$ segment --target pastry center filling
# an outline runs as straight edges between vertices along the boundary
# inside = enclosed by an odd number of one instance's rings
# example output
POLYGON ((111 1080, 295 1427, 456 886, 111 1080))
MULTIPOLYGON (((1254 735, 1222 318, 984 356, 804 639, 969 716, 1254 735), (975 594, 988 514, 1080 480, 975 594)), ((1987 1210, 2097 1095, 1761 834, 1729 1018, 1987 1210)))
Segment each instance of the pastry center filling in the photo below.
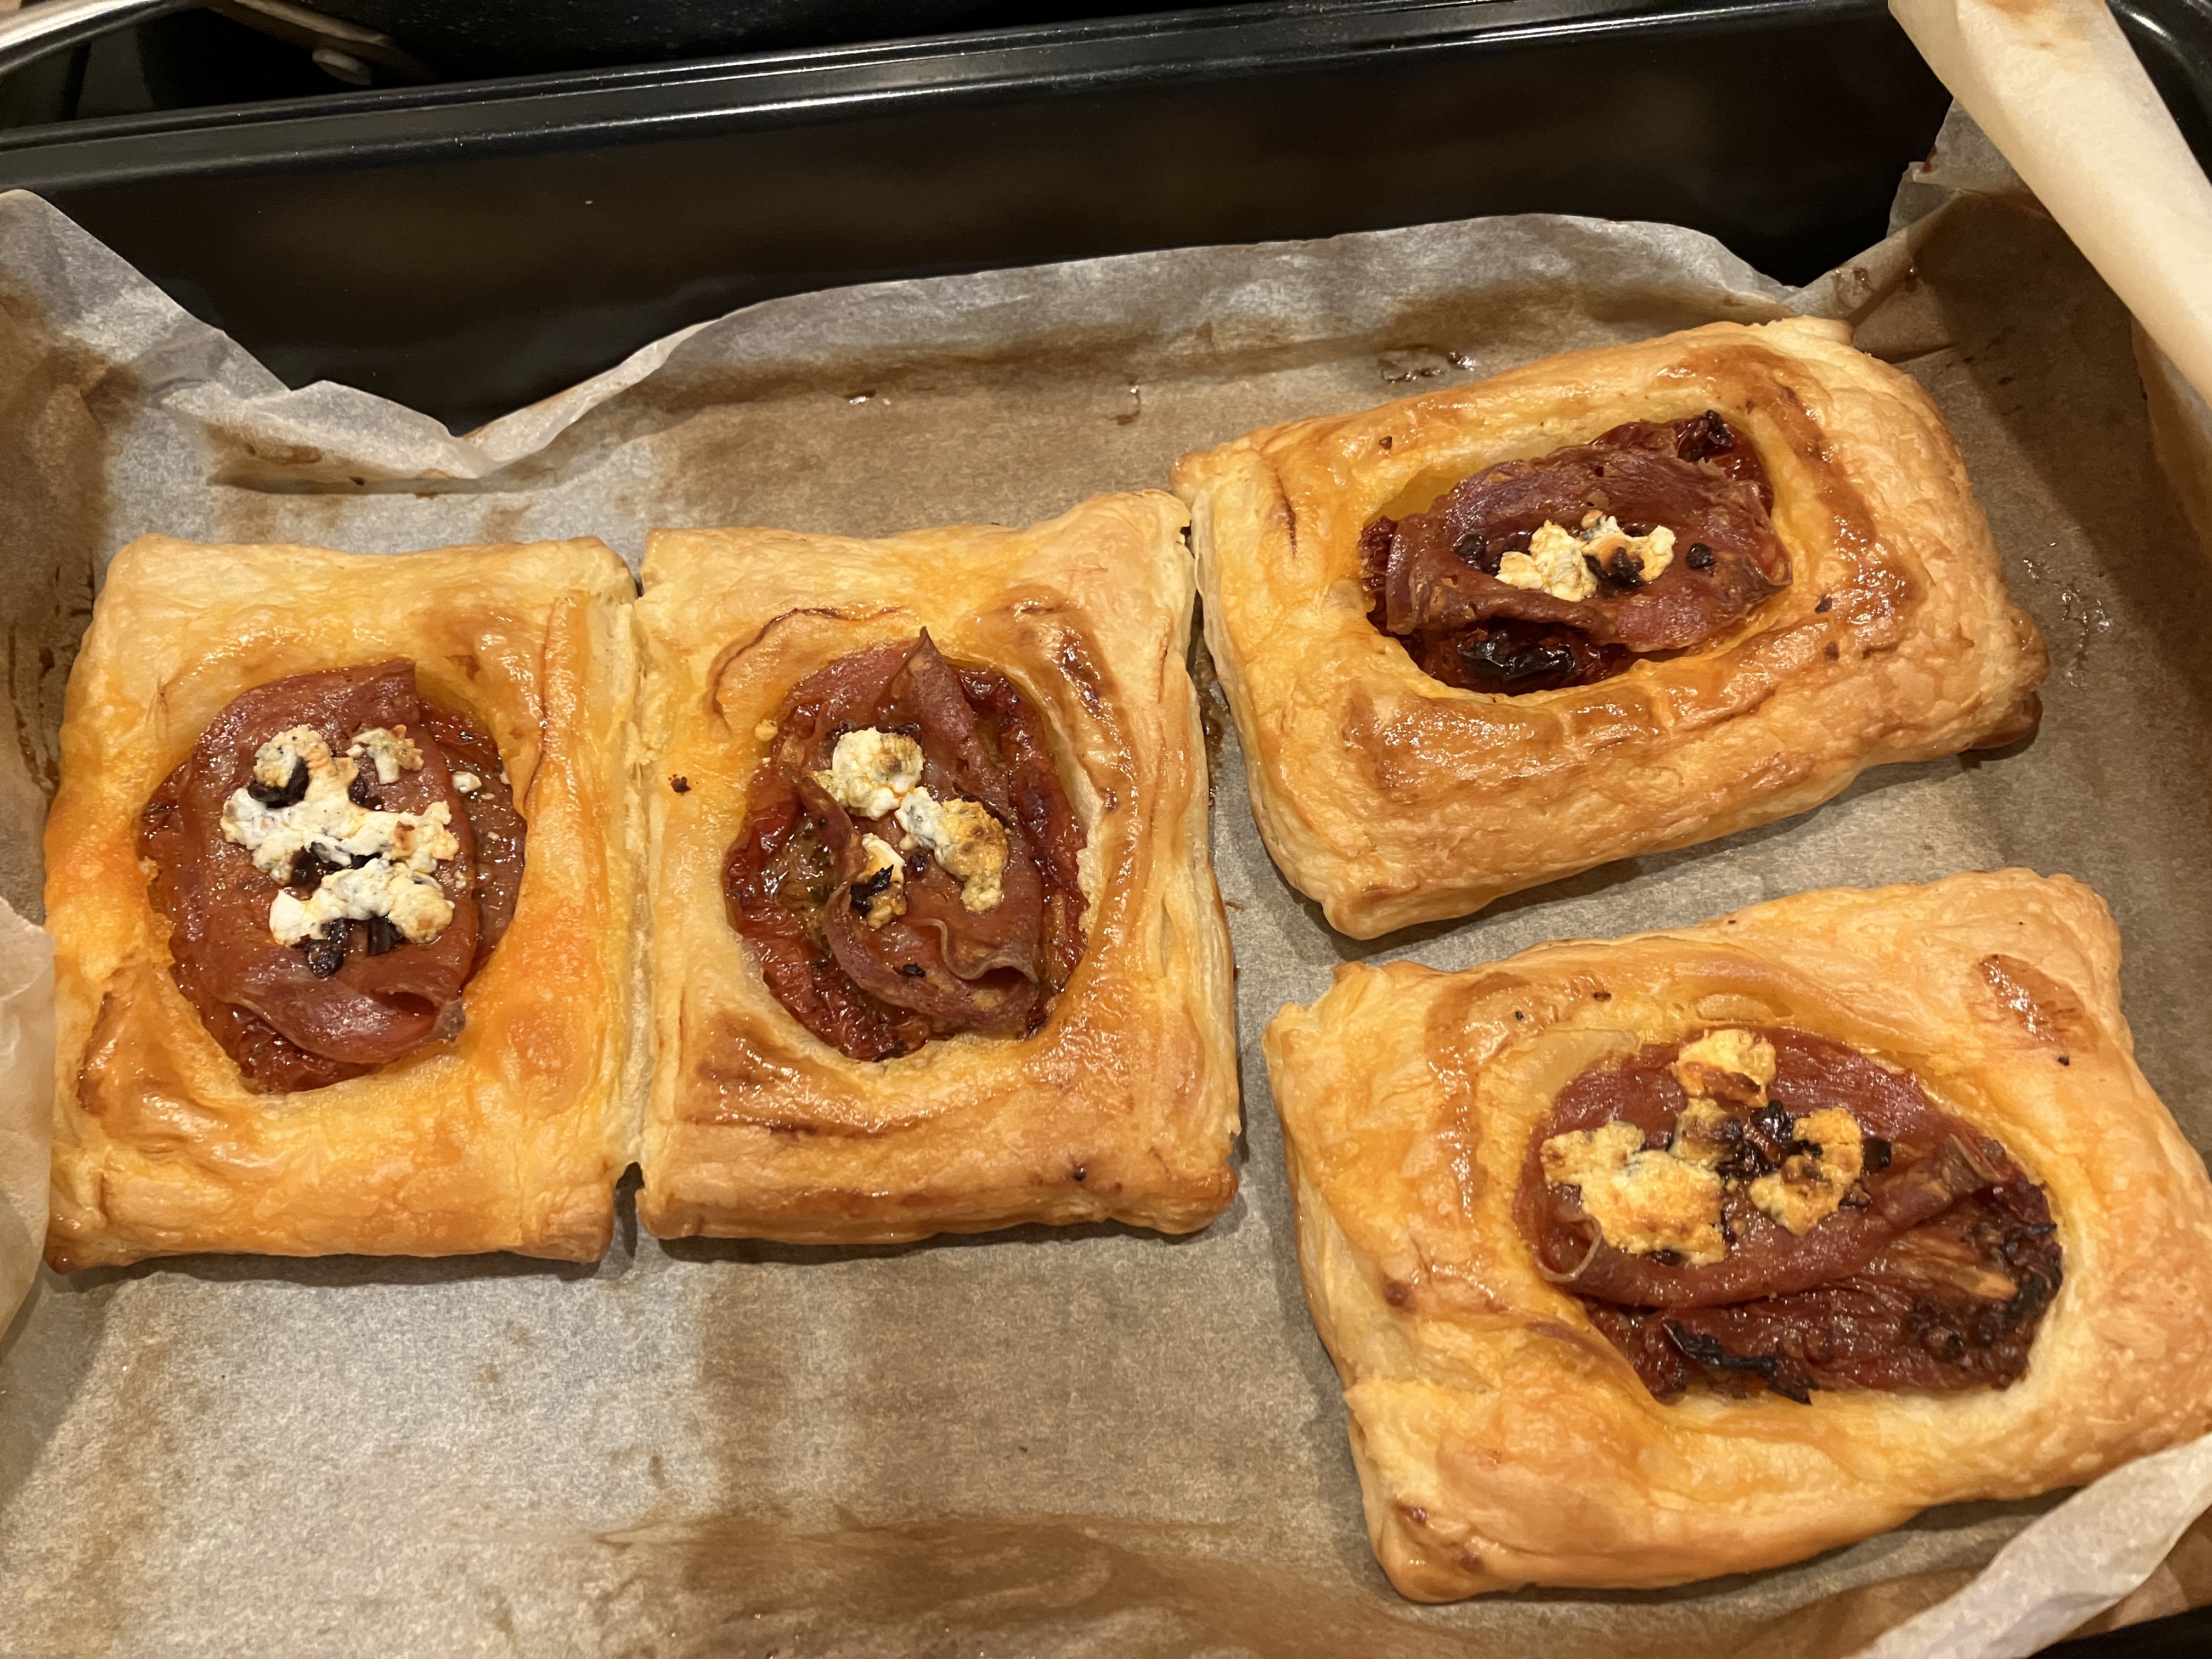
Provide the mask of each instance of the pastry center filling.
POLYGON ((1464 479, 1422 513, 1370 522, 1361 538, 1362 577, 1375 626, 1403 641, 1424 672, 1463 689, 1514 693, 1602 681, 1643 656, 1691 649, 1712 641, 1790 583, 1790 560, 1771 526, 1771 489, 1753 446, 1717 412, 1672 422, 1632 422, 1534 459, 1500 463, 1464 479))
POLYGON ((1656 1397, 1671 1401, 1698 1383, 1740 1395, 1760 1389, 1802 1402, 1813 1389, 2006 1387, 2025 1371, 2035 1332, 2061 1280, 2061 1253, 2045 1198, 1997 1144, 1933 1107, 1916 1080, 1849 1048, 1792 1028, 1726 1028, 1595 1064, 1563 1089, 1530 1146, 1516 1214, 1545 1274, 1571 1292, 1656 1397))
POLYGON ((526 834, 495 742, 471 717, 422 698, 411 661, 395 661, 299 676, 253 688, 222 711, 143 811, 139 842, 154 905, 169 921, 173 976, 206 1027, 256 1089, 296 1092, 357 1076, 460 1028, 462 989, 505 932, 520 894, 526 834))
POLYGON ((856 1060, 889 1059, 963 1030, 1018 1037, 1040 1026, 1084 951, 1079 858, 1085 841, 1054 766, 1042 716, 1003 673, 949 665, 927 635, 856 653, 817 671, 790 692, 751 793, 746 823, 726 858, 723 887, 732 923, 745 939, 771 992, 810 1031, 856 1060))
POLYGON ((422 813, 374 810, 352 799, 353 785, 363 776, 356 757, 371 757, 377 782, 388 785, 423 766, 419 746, 406 738, 405 730, 374 727, 356 733, 344 755, 337 757, 315 729, 302 725, 269 738, 257 751, 252 782, 236 790, 222 807, 222 833, 250 854, 257 867, 281 886, 270 904, 270 933, 282 945, 343 939, 345 922, 386 918, 409 943, 430 943, 450 924, 455 912, 431 872, 459 853, 448 804, 435 800, 422 813), (295 884, 310 889, 304 899, 289 889, 295 884))

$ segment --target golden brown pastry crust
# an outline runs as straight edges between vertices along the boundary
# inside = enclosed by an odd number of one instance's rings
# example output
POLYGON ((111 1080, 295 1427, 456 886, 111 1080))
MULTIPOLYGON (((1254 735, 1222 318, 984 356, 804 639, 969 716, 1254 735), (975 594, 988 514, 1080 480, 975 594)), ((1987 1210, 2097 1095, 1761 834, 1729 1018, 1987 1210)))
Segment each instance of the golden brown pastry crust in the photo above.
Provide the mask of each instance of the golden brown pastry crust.
POLYGON ((505 1249, 568 1260, 595 1260, 610 1242, 612 1187, 628 1161, 637 843, 630 750, 636 662, 625 608, 634 588, 621 562, 597 540, 465 548, 380 557, 296 546, 208 546, 147 537, 122 550, 110 568, 69 688, 62 737, 63 773, 46 834, 48 924, 57 940, 58 1080, 49 1262, 62 1270, 187 1251, 440 1255, 505 1249), (167 921, 151 907, 136 847, 142 807, 217 713, 246 689, 293 674, 408 657, 426 696, 471 713, 497 740, 529 831, 526 870, 513 925, 464 994, 466 1028, 362 1077, 295 1095, 252 1093, 171 978, 167 921))
POLYGON ((654 1065, 644 1139, 641 1218, 654 1234, 757 1237, 804 1242, 887 1241, 1015 1224, 1119 1219, 1176 1233, 1200 1227, 1230 1204, 1237 1182, 1227 1160, 1238 1121, 1231 967, 1226 928, 1208 858, 1206 762, 1186 658, 1193 595, 1178 503, 1150 492, 1098 498, 1033 529, 952 526, 870 542, 766 530, 654 532, 637 611, 647 669, 641 721, 648 747, 654 1065), (1042 1028, 1019 1042, 963 1033, 887 1062, 858 1062, 815 1037, 775 1000, 725 911, 720 872, 787 691, 813 670, 871 645, 912 638, 924 626, 948 659, 998 668, 1018 684, 1054 728, 1067 796, 1085 829, 1085 953, 1042 1028))
POLYGON ((1851 349, 1843 324, 1799 319, 1754 327, 1722 323, 1645 342, 1556 356, 1468 386, 1423 395, 1352 416, 1306 419, 1258 432, 1177 463, 1176 488, 1191 505, 1207 640, 1235 713, 1257 822, 1274 860, 1340 930, 1358 938, 1478 909, 1499 896, 1626 855, 1683 846, 1807 809, 1838 793, 1863 768, 2009 741, 2033 729, 2046 654, 2033 623, 2005 599, 1997 554, 1953 441, 1930 401, 1910 378, 1851 349), (1505 459, 1540 455, 1628 421, 1683 419, 1715 408, 1756 445, 1775 488, 1774 527, 1793 558, 1793 585, 1713 645, 1590 686, 1504 696, 1456 690, 1431 678, 1366 618, 1358 545, 1363 526, 1389 507, 1505 459))
POLYGON ((2212 1429, 2212 1182, 2136 1066, 2118 995, 2118 934, 2096 895, 2073 880, 2008 870, 1915 886, 1808 892, 1677 932, 1547 945, 1452 975, 1405 963, 1344 967, 1316 1005, 1281 1011, 1263 1044, 1288 1146, 1307 1303, 1342 1375, 1370 1537, 1387 1573, 1407 1596, 1442 1601, 1520 1584, 1647 1587, 1768 1567, 1887 1528, 1931 1504, 2023 1496, 2089 1480, 2120 1462, 2212 1429), (1987 1130, 2047 1193, 2064 1254, 2064 1282, 2038 1334, 2026 1376, 2006 1391, 1816 1393, 1808 1407, 1767 1395, 1735 1401, 1698 1389, 1674 1406, 1656 1401, 1569 1296, 1540 1276, 1511 1213, 1527 1146, 1559 1087, 1600 1054, 1736 1021, 1796 1025, 1913 1070, 1937 1106, 1987 1130))

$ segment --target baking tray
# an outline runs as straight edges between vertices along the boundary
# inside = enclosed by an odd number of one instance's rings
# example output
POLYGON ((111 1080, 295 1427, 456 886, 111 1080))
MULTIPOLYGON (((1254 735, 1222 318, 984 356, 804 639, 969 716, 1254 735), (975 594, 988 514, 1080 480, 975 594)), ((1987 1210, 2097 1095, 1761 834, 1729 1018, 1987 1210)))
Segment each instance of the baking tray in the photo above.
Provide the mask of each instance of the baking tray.
MULTIPOLYGON (((1340 0, 1334 3, 1231 7, 879 45, 277 102, 0 133, 0 185, 40 191, 294 386, 328 378, 374 391, 465 428, 572 384, 665 332, 762 298, 864 281, 1181 246, 1273 240, 1525 210, 1652 219, 1705 230, 1779 279, 1802 282, 1877 240, 1899 169, 1929 151, 1947 96, 1876 0, 1340 0)), ((2212 0, 2121 0, 2113 7, 2200 155, 2212 155, 2212 0)))
MULTIPOLYGON (((1519 208, 1674 219, 1710 230, 1782 276, 1798 277, 1876 239, 1901 166, 1925 151, 1945 100, 1878 8, 1865 4, 1577 9, 1492 3, 1245 9, 1201 17, 880 49, 356 100, 21 137, 0 149, 0 184, 33 185, 295 381, 330 374, 465 422, 566 384, 668 328, 752 298, 884 275, 1034 262, 1093 252, 1364 228, 1519 208), (1726 155, 1651 149, 1630 122, 1594 124, 1565 154, 1529 112, 1561 77, 1614 98, 1662 86, 1687 131, 1734 135, 1726 155), (1226 158, 1171 140, 1258 131, 1267 141, 1226 158), (911 213, 854 223, 851 203, 897 204, 918 191, 911 213)), ((99 1453, 57 1445, 54 1458, 96 1473, 103 1528, 138 1504, 152 1533, 72 1539, 65 1508, 43 1514, 23 1560, 65 1549, 83 1573, 81 1613, 38 1627, 70 1651, 149 1650, 141 1617, 194 1560, 230 1585, 255 1583, 226 1553, 252 1531, 178 1539, 146 1472, 173 1462, 179 1421, 224 1419, 231 1464, 198 1475, 266 1494, 279 1524, 318 1527, 308 1497, 329 1490, 393 1532, 395 1577, 356 1571, 358 1604, 330 1611, 301 1650, 353 1650, 347 1629, 438 1628, 394 1607, 451 1597, 454 1632, 545 1631, 544 1612, 502 1604, 501 1553, 543 1565, 572 1547, 585 1565, 540 1594, 574 1601, 576 1632, 622 1630, 630 1651, 743 1650, 743 1619, 659 1645, 641 1595, 697 1610, 741 1607, 778 1641, 813 1583, 894 1607, 992 1573, 991 1550, 1064 1577, 1071 1620, 1096 1586, 1152 1571, 1142 1528, 978 1531, 970 1480, 956 1542, 931 1526, 803 1532, 739 1500, 851 1455, 837 1428, 848 1401, 878 1424, 911 1412, 916 1447, 897 1473, 962 1454, 960 1412, 935 1381, 947 1342, 1049 1372, 1054 1330, 1008 1331, 1000 1301, 1033 1276, 1065 1271, 1083 1297, 1066 1321, 1114 1317, 1128 1334, 1128 1374, 1112 1387, 1071 1375, 1066 1398, 1097 1422, 1036 1420, 1010 1455, 1054 1461, 1071 1513, 1132 1497, 1092 1457, 1153 1422, 1127 1391, 1149 1385, 1205 1421, 1209 1459, 1291 1455, 1342 1476, 1342 1414, 1310 1341, 1280 1400, 1325 1401, 1313 1419, 1238 1433, 1208 1395, 1212 1360, 1145 1311, 1146 1260, 1163 1248, 1207 1277, 1236 1231, 1279 1224, 1262 1197, 1280 1159, 1269 1125, 1255 1117, 1246 1210, 1188 1246, 1034 1235, 886 1252, 680 1246, 665 1254, 704 1322, 729 1309, 702 1280, 755 1273, 800 1307, 807 1279, 873 1322, 881 1357, 820 1382, 811 1433, 772 1444, 744 1421, 799 1359, 716 1327, 696 1370, 646 1294, 653 1247, 628 1232, 599 1270, 515 1264, 197 1260, 93 1276, 34 1310, 76 1371, 32 1380, 64 1390, 97 1375, 119 1406, 99 1453), (552 1418, 517 1417, 514 1403, 604 1364, 700 1401, 730 1506, 677 1541, 651 1527, 582 1540, 533 1529, 532 1442, 544 1436, 547 1480, 593 1479, 567 1440, 605 1450, 604 1485, 627 1496, 685 1487, 635 1422, 641 1409, 592 1383, 552 1418), (155 1291, 206 1321, 194 1350, 112 1351, 109 1310, 155 1291), (902 1325, 896 1267, 972 1290, 975 1325, 951 1335, 902 1325), (483 1484, 447 1512, 420 1514, 404 1496, 459 1445, 486 1451, 483 1484), (224 1364, 266 1384, 273 1341, 297 1390, 249 1401, 219 1397, 224 1364), (354 1367, 386 1389, 364 1421, 300 1419, 343 1398, 354 1367), (425 1312, 467 1333, 416 1352, 403 1335, 425 1312), (333 1291, 347 1298, 343 1330, 287 1310, 333 1291), (295 1462, 297 1482, 254 1462, 258 1443, 295 1462)), ((2204 155, 2204 9, 2167 0, 2122 16, 2204 155)), ((2070 590, 2056 605, 2062 673, 2075 674, 2112 623, 2070 590)), ((1371 1583, 1355 1511, 1324 1517, 1335 1577, 1371 1583)), ((1224 880, 1267 878, 1233 779, 1220 807, 1236 851, 1224 880)), ((62 1421, 67 1399, 0 1395, 0 1420, 62 1421)), ((1304 1587, 1283 1583, 1274 1632, 1296 1633, 1304 1587)), ((1550 898, 1570 928, 1589 909, 1588 884, 1550 898)), ((2200 1650, 2203 1618, 2175 1628, 2172 1652, 2200 1650)), ((1279 1276, 1241 1295, 1295 1305, 1279 1276)), ((1224 1278, 1224 1322, 1249 1317, 1224 1278)))
POLYGON ((561 389, 674 329, 770 296, 893 276, 1031 264, 1149 248, 1266 240, 1528 210, 1663 221, 1707 231, 1776 277, 1801 282, 1879 240, 1900 169, 1928 151, 1948 100, 1878 0, 1370 0, 1365 3, 1243 6, 899 43, 84 123, 0 136, 0 185, 35 189, 294 386, 327 378, 372 390, 464 428, 561 389))

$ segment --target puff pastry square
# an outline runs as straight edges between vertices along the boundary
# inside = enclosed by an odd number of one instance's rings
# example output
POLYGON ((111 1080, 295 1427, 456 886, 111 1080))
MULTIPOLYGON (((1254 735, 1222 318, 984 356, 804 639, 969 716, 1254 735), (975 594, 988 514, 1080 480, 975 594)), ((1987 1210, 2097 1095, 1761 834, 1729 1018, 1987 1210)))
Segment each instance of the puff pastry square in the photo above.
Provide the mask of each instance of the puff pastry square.
POLYGON ((1345 967, 1314 1006, 1285 1008, 1264 1042, 1289 1153, 1308 1305, 1342 1376, 1371 1542, 1391 1579, 1407 1596, 1439 1601, 1524 1584, 1645 1587, 1778 1565, 1884 1529, 1932 1504, 2021 1497, 2076 1483, 2212 1425, 2212 1182, 2136 1066, 2118 993, 2118 937, 2102 903, 2079 883, 2013 870, 1910 887, 1808 892, 1677 932, 1547 945, 1452 975, 1405 963, 1345 967), (1737 1020, 1796 1026, 1916 1073, 1938 1106, 1992 1134, 2047 1195, 2065 1266, 2020 1379, 2003 1390, 1814 1392, 1810 1402, 1693 1390, 1670 1406, 1655 1398, 1571 1297, 1540 1273, 1512 1214, 1528 1143, 1561 1086, 1598 1054, 1737 1020))
POLYGON ((2046 656, 2033 624, 2006 599, 1996 552, 1954 442, 1926 395, 1904 374, 1850 348, 1844 325, 1799 319, 1753 327, 1722 323, 1652 340, 1550 358, 1486 380, 1347 416, 1298 420, 1182 459, 1176 487, 1191 506, 1206 636, 1236 717, 1258 825, 1274 860, 1340 930, 1358 938, 1479 909, 1500 896, 1638 853, 1680 847, 1810 808, 1842 790, 1863 768, 2008 742, 2033 730, 2046 656), (1753 442, 1775 489, 1771 523, 1790 556, 1791 583, 1729 633, 1680 655, 1650 657, 1599 684, 1509 696, 1451 688, 1423 674, 1402 645, 1370 623, 1360 580, 1362 528, 1395 502, 1429 495, 1498 462, 1546 455, 1628 422, 1686 420, 1715 409, 1753 442))
POLYGON ((641 1217, 660 1237, 698 1234, 823 1242, 889 1241, 1012 1224, 1113 1218, 1176 1233, 1202 1226, 1231 1201, 1237 1108, 1230 948, 1207 848, 1206 762, 1186 658, 1193 594, 1178 502, 1153 492, 1098 498, 1030 530, 963 526, 866 541, 769 530, 661 531, 652 536, 639 611, 647 665, 641 718, 649 751, 653 1071, 643 1141, 641 1217), (787 692, 823 665, 926 629, 947 659, 994 668, 1012 678, 1054 731, 1061 781, 1084 830, 1085 953, 1042 1027, 1019 1039, 961 1033, 881 1062, 856 1061, 815 1036, 776 1000, 726 912, 720 876, 787 692))
POLYGON ((46 833, 48 924, 57 940, 58 1079, 49 1262, 60 1270, 187 1251, 440 1255, 497 1250, 586 1261, 604 1253, 634 1123, 623 1080, 631 1052, 638 841, 631 771, 635 659, 626 610, 634 586, 621 561, 597 540, 461 548, 380 557, 296 546, 200 546, 157 536, 126 546, 111 565, 67 692, 61 781, 46 833), (213 719, 243 691, 286 677, 401 657, 412 659, 424 696, 471 714, 496 741, 529 835, 514 921, 464 993, 465 1028, 365 1075, 295 1094, 252 1092, 171 977, 170 925, 152 906, 137 847, 141 810, 213 719))

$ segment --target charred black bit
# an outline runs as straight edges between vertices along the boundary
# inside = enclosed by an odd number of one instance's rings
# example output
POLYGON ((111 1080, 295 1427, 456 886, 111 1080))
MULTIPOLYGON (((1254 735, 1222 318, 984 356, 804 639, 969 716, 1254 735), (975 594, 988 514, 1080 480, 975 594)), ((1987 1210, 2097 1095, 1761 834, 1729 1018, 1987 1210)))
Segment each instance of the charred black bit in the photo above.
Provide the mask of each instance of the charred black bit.
POLYGON ((688 793, 691 787, 687 776, 680 775, 672 776, 669 785, 674 793, 680 794, 688 793))
POLYGON ((1832 608, 1832 597, 1829 595, 1823 595, 1814 608, 1816 614, 1825 614, 1832 608))
POLYGON ((296 852, 283 885, 314 888, 328 874, 356 867, 356 860, 343 853, 326 853, 315 848, 296 852))
POLYGON ((852 909, 864 916, 868 913, 873 900, 885 892, 890 885, 895 872, 892 866, 885 866, 876 870, 861 880, 853 884, 851 890, 852 909))
POLYGON ((346 957, 346 939, 342 924, 335 937, 311 936, 299 944, 310 973, 319 978, 328 977, 337 973, 343 965, 346 957))
POLYGON ((1711 568, 1715 562, 1715 556, 1710 546, 1703 543, 1692 543, 1686 552, 1686 563, 1691 569, 1702 570, 1711 568))
POLYGON ((372 781, 372 773, 366 771, 357 770, 348 788, 349 799, 357 805, 372 811, 376 807, 378 799, 372 781))
POLYGON ((396 925, 386 917, 379 916, 369 919, 367 928, 367 953, 371 956, 379 956, 388 952, 404 942, 404 937, 396 925))
POLYGON ((1593 556, 1584 555, 1585 562, 1599 581, 1613 588, 1631 591, 1645 584, 1641 564, 1624 549, 1617 549, 1601 566, 1593 556))
POLYGON ((1389 434, 1384 434, 1378 440, 1379 447, 1387 453, 1393 447, 1393 437, 1389 434))
POLYGON ((280 810, 295 805, 303 799, 309 784, 309 770, 305 760, 295 757, 293 769, 285 783, 280 786, 266 785, 255 779, 246 786, 248 794, 256 801, 268 807, 280 810))
POLYGON ((1892 1159, 1893 1149, 1890 1142, 1881 1137, 1870 1134, 1863 1134, 1861 1143, 1863 1170, 1868 1173, 1875 1173, 1887 1168, 1892 1159))
POLYGON ((1454 545, 1455 554, 1488 575, 1496 576, 1501 566, 1504 550, 1492 550, 1481 531, 1469 530, 1454 545))
POLYGON ((1516 630, 1476 629, 1454 646, 1468 672, 1481 680, 1494 682, 1505 690, 1541 690, 1563 682, 1576 672, 1577 657, 1570 645, 1562 641, 1556 643, 1541 637, 1530 639, 1516 630))
POLYGON ((902 964, 899 970, 903 976, 913 978, 926 977, 927 969, 922 964, 913 963, 902 964))
POLYGON ((1810 1384, 1801 1378, 1783 1372, 1786 1356, 1777 1354, 1740 1356, 1729 1352, 1716 1338, 1687 1330, 1679 1321, 1667 1320, 1664 1328, 1671 1342, 1692 1363, 1710 1370, 1756 1376, 1772 1391, 1799 1404, 1809 1404, 1810 1384))
POLYGON ((1676 442, 1676 453, 1684 460, 1698 461, 1733 451, 1735 446, 1735 433, 1718 411, 1709 410, 1685 427, 1676 442))

